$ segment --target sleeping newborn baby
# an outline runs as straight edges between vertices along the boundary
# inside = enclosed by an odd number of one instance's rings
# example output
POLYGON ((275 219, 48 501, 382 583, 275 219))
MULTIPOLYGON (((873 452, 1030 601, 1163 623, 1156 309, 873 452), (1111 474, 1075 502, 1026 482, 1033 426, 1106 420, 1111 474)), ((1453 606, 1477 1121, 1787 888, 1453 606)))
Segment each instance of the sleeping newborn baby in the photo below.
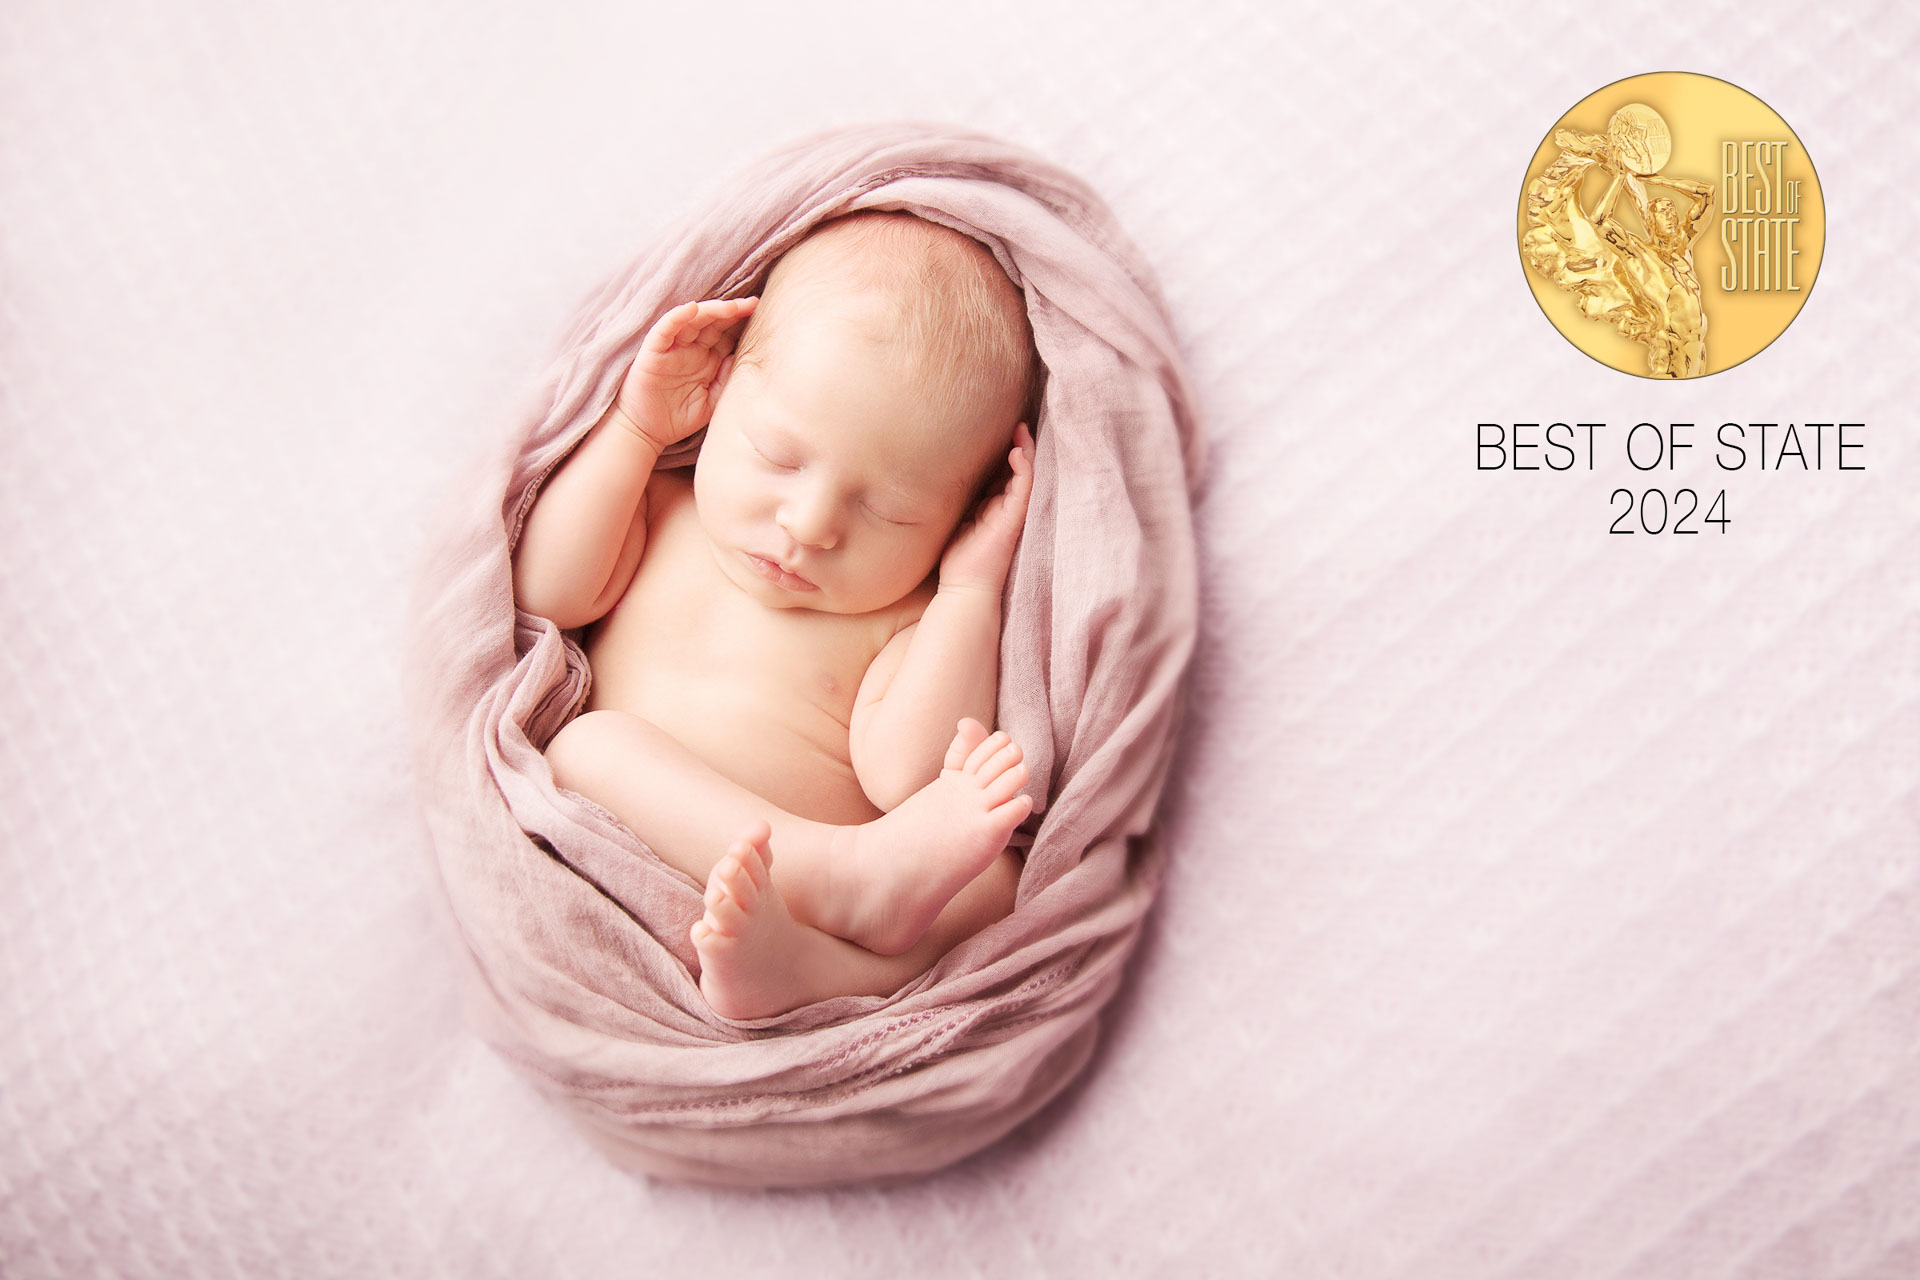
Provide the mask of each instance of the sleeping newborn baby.
POLYGON ((861 212, 828 222, 779 259, 759 298, 688 302, 652 326, 610 409, 541 488, 513 557, 515 602, 566 629, 592 624, 583 642, 593 676, 587 708, 556 735, 545 752, 556 782, 608 809, 667 862, 706 885, 704 917, 692 927, 703 995, 718 1014, 738 1020, 765 1017, 839 994, 892 994, 955 944, 1011 912, 1021 861, 1007 841, 1031 809, 1020 747, 989 728, 996 704, 1001 595, 1031 494, 1033 441, 1026 424, 1038 370, 1020 291, 972 238, 904 213, 861 212), (663 450, 706 426, 695 467, 654 470, 663 450))

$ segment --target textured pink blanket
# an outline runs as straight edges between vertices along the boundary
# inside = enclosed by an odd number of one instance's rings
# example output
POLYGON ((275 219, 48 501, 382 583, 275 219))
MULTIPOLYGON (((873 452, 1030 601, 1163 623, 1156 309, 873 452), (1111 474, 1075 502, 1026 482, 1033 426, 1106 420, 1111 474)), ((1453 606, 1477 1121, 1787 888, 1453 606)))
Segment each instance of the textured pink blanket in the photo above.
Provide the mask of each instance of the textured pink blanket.
MULTIPOLYGON (((1197 618, 1190 503, 1202 456, 1176 349, 1149 273, 1105 206, 1080 182, 1032 154, 982 136, 906 124, 841 130, 794 145, 758 163, 586 302, 527 421, 449 502, 430 538, 410 618, 407 680, 416 779, 437 881, 469 963, 469 1014, 482 1034, 622 1164, 667 1176, 741 1185, 799 1185, 905 1177, 945 1165, 994 1141, 1053 1097, 1084 1064, 1161 876, 1162 852, 1152 818, 1168 765, 1197 618), (749 1024, 718 1018, 700 996, 688 929, 700 916, 702 887, 661 861, 606 812, 555 786, 540 750, 585 698, 587 672, 580 648, 545 620, 515 612, 509 578, 509 550, 539 482, 609 407, 623 372, 654 319, 683 300, 754 293, 772 262, 818 221, 858 208, 904 209, 976 236, 1024 289, 1039 353, 1048 370, 1031 509, 1006 590, 998 720, 1025 749, 1037 808, 1015 840, 1030 843, 1014 914, 963 943, 893 997, 843 997, 749 1024)), ((691 463, 697 435, 668 462, 691 463)))

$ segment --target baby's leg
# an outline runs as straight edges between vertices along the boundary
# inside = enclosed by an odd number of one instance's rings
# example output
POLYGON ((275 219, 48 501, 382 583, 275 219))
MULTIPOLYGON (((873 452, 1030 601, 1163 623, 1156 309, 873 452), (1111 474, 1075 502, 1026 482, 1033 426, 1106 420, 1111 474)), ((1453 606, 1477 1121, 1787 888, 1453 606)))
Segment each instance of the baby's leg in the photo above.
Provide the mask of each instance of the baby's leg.
POLYGON ((756 819, 767 821, 781 854, 778 889, 792 918, 887 956, 913 948, 957 892, 987 869, 1032 804, 1017 792, 1027 779, 1019 748, 1003 733, 990 736, 976 720, 961 721, 941 776, 884 816, 861 826, 836 826, 791 815, 711 769, 663 730, 628 712, 604 709, 579 716, 558 733, 545 753, 558 784, 587 796, 611 811, 663 859, 699 881, 707 881, 726 844, 756 819))
POLYGON ((883 956, 793 920, 774 883, 768 823, 756 820, 716 864, 709 881, 704 918, 693 926, 690 936, 701 959, 700 987, 709 1004, 722 1016, 742 1020, 762 1018, 839 995, 889 995, 932 966, 952 946, 1007 915, 1013 907, 1021 860, 1010 850, 1003 850, 991 865, 962 890, 915 946, 897 956, 883 956))

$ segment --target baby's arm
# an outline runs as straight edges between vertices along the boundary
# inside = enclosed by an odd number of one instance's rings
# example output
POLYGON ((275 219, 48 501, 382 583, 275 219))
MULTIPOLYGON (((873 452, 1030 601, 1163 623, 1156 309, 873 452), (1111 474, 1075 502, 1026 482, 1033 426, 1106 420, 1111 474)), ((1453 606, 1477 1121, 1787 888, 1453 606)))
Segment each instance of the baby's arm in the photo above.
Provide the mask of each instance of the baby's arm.
POLYGON ((645 338, 613 405, 543 486, 527 518, 512 559, 515 601, 522 610, 549 618, 563 630, 583 625, 604 615, 628 588, 644 551, 646 536, 645 488, 662 452, 706 424, 729 362, 738 324, 753 308, 756 298, 683 304, 662 316, 645 338))
POLYGON ((851 761, 864 790, 876 806, 887 812, 938 777, 958 720, 969 716, 991 729, 997 702, 997 672, 1003 588, 1024 520, 1032 486, 1032 438, 1022 422, 1010 458, 1013 474, 1004 492, 983 503, 973 523, 953 540, 941 561, 939 590, 918 621, 897 634, 873 661, 858 693, 850 724, 851 761))

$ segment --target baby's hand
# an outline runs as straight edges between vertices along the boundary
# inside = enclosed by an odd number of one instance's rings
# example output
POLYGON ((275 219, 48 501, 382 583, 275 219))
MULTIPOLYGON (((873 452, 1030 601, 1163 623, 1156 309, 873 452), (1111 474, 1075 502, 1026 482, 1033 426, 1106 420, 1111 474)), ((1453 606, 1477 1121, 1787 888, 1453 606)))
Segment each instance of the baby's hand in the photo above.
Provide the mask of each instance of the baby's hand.
POLYGON ((987 497, 947 547, 940 564, 940 588, 984 588, 998 595, 1004 586, 1013 554, 1023 527, 1032 490, 1034 443, 1025 422, 1016 426, 1015 447, 1008 456, 1013 474, 1002 493, 987 497))
POLYGON ((615 409, 621 424, 662 451, 709 424, 718 385, 730 368, 738 330, 757 303, 755 296, 741 299, 688 302, 665 313, 649 331, 621 386, 615 409))

